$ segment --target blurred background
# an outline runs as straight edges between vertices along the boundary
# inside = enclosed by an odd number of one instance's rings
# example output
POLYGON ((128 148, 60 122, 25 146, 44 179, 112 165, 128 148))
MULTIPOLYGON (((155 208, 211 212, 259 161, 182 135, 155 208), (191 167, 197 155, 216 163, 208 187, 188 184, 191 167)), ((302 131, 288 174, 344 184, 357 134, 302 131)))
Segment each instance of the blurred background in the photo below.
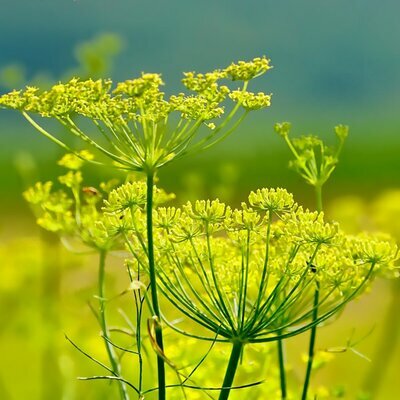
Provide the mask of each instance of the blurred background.
MULTIPOLYGON (((289 151, 273 131, 274 122, 292 121, 294 135, 317 134, 334 143, 333 127, 340 123, 350 125, 350 134, 337 168, 324 190, 327 213, 350 231, 365 229, 389 231, 400 240, 400 143, 398 110, 400 105, 400 45, 399 2, 388 0, 378 3, 371 0, 293 1, 277 2, 254 0, 209 0, 186 2, 179 0, 115 0, 13 1, 0 0, 0 93, 29 84, 44 87, 72 76, 89 77, 111 77, 118 81, 135 77, 142 71, 163 73, 166 94, 182 90, 180 82, 183 70, 203 72, 228 65, 233 61, 264 55, 271 59, 274 68, 264 76, 254 81, 250 90, 273 93, 272 107, 253 113, 231 137, 208 152, 172 164, 159 175, 163 186, 183 200, 213 196, 237 204, 251 191, 260 187, 286 186, 306 206, 314 208, 312 192, 288 166, 289 151)), ((77 383, 74 376, 95 374, 97 370, 63 339, 66 332, 96 351, 98 329, 84 305, 94 292, 96 268, 88 258, 67 253, 54 238, 36 228, 34 218, 20 193, 36 180, 51 180, 61 172, 54 162, 63 152, 32 129, 17 112, 2 111, 0 115, 0 229, 2 262, 0 266, 0 399, 109 399, 112 392, 107 383, 77 383)), ((356 348, 376 363, 370 363, 350 350, 335 354, 335 359, 315 376, 315 386, 345 387, 345 399, 368 399, 362 392, 370 391, 377 400, 397 400, 400 396, 396 373, 400 365, 399 334, 399 285, 384 280, 377 282, 370 293, 348 309, 338 322, 321 330, 318 347, 344 346, 356 327, 356 337, 367 336, 356 348)), ((299 346, 306 352, 306 336, 293 342, 288 352, 293 377, 303 369, 299 346)), ((104 168, 99 178, 89 169, 88 176, 94 180, 111 176, 112 172, 104 168)))

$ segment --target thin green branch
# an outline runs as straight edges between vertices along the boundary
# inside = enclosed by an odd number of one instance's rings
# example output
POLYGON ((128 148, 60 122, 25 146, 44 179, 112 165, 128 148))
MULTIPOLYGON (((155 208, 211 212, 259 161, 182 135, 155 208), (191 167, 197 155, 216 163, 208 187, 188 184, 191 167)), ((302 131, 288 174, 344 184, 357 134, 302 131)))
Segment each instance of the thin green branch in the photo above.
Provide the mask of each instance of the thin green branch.
POLYGON ((91 377, 79 377, 76 379, 81 380, 115 380, 122 384, 124 384, 128 386, 134 390, 137 394, 140 394, 137 388, 132 384, 128 381, 118 376, 93 376, 91 377))

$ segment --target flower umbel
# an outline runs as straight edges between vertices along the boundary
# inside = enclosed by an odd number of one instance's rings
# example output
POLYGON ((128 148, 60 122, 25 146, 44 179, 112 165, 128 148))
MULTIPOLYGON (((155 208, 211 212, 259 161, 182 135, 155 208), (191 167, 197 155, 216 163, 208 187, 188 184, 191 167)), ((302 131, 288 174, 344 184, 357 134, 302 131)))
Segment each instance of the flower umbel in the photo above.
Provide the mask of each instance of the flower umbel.
MULTIPOLYGON (((72 79, 68 82, 57 84, 45 92, 33 87, 11 92, 0 97, 0 107, 15 109, 21 111, 25 118, 41 133, 79 158, 86 156, 71 148, 67 142, 58 138, 32 118, 32 114, 57 120, 69 133, 78 138, 85 144, 113 161, 116 166, 123 169, 142 171, 153 174, 157 169, 190 151, 198 151, 212 146, 230 134, 247 115, 249 111, 270 106, 270 96, 262 93, 254 94, 247 91, 248 82, 270 70, 269 61, 265 58, 256 58, 249 62, 239 62, 223 69, 203 74, 192 72, 185 73, 182 82, 193 94, 178 93, 167 99, 161 88, 164 84, 160 74, 144 73, 138 78, 120 82, 114 85, 110 79, 88 80, 72 79), (223 80, 227 83, 239 80, 244 81, 241 89, 232 92, 226 84, 220 84, 223 80), (82 123, 85 118, 92 123, 95 134, 82 123), (201 127, 205 127, 205 134, 201 132, 201 127)), ((74 167, 76 160, 63 160, 74 167)))
POLYGON ((290 166, 309 184, 315 187, 321 187, 327 181, 337 165, 343 145, 348 135, 349 127, 344 125, 337 125, 334 130, 336 135, 339 140, 339 144, 335 148, 327 146, 322 140, 315 136, 311 135, 301 136, 300 138, 290 139, 291 124, 287 122, 283 122, 275 124, 275 131, 284 139, 295 158, 290 162, 290 166))
MULTIPOLYGON (((305 211, 296 205, 291 194, 282 189, 261 189, 250 194, 249 199, 252 209, 244 204, 242 210, 233 210, 218 201, 199 201, 185 205, 183 209, 163 208, 155 211, 157 247, 156 258, 157 272, 161 289, 168 299, 188 317, 219 336, 216 340, 225 341, 239 340, 244 343, 270 341, 300 333, 335 314, 348 302, 355 298, 373 277, 376 268, 385 268, 393 261, 396 250, 390 242, 375 240, 365 237, 359 237, 356 242, 341 232, 337 224, 325 222, 322 213, 305 211), (312 321, 314 289, 318 286, 320 294, 319 313, 316 321, 312 321), (277 215, 277 222, 262 216, 265 212, 277 215)), ((140 247, 131 246, 135 259, 142 259, 140 247)), ((197 337, 202 335, 189 333, 197 337)))

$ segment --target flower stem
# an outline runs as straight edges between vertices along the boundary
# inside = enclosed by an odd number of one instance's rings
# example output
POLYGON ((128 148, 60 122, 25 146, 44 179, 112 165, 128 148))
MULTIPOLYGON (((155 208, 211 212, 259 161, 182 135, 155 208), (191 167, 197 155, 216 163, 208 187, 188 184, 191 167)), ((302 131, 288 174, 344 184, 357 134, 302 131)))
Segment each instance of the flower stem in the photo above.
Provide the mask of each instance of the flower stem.
MULTIPOLYGON (((153 194, 154 174, 150 171, 147 175, 147 208, 146 206, 147 219, 146 223, 147 227, 148 253, 149 271, 151 295, 153 309, 159 323, 155 324, 155 330, 156 342, 160 350, 163 351, 163 338, 161 324, 161 320, 158 300, 156 276, 155 268, 153 234, 153 223, 152 219, 153 205, 153 194)), ((166 400, 166 395, 165 368, 164 360, 159 353, 157 357, 158 385, 159 400, 166 400)))
MULTIPOLYGON (((110 343, 106 317, 105 312, 105 297, 104 293, 105 281, 105 264, 107 252, 103 250, 100 250, 99 255, 98 287, 99 306, 100 310, 99 315, 99 321, 100 323, 105 346, 109 360, 111 364, 111 368, 115 375, 115 376, 120 377, 120 366, 117 360, 117 357, 111 344, 110 343)), ((121 381, 119 381, 120 398, 123 400, 129 400, 129 395, 128 395, 125 383, 121 381)))
POLYGON ((221 394, 220 392, 219 400, 227 400, 229 396, 232 385, 239 361, 243 346, 243 341, 235 341, 233 344, 232 350, 222 387, 221 394))
POLYGON ((282 339, 278 339, 277 343, 278 347, 278 357, 279 361, 280 377, 281 399, 284 400, 287 398, 286 381, 286 375, 284 361, 284 354, 283 341, 282 339))
MULTIPOLYGON (((309 348, 307 366, 305 379, 303 387, 302 400, 306 400, 307 396, 308 389, 310 381, 313 362, 314 359, 317 325, 318 324, 313 324, 310 335, 309 348)), ((318 281, 314 295, 313 309, 312 318, 312 322, 315 323, 318 317, 319 290, 319 284, 318 281)), ((317 210, 318 212, 322 212, 323 207, 322 202, 322 185, 318 183, 315 187, 317 210)))
MULTIPOLYGON (((315 352, 315 346, 316 336, 317 324, 314 324, 311 330, 309 346, 308 359, 306 373, 301 400, 307 400, 307 394, 310 381, 312 368, 315 352)), ((319 289, 319 285, 317 282, 317 287, 314 294, 314 298, 312 318, 313 324, 318 319, 318 315, 319 289)))
POLYGON ((322 186, 321 184, 317 184, 315 187, 316 200, 317 210, 319 212, 321 212, 323 210, 322 195, 322 186))

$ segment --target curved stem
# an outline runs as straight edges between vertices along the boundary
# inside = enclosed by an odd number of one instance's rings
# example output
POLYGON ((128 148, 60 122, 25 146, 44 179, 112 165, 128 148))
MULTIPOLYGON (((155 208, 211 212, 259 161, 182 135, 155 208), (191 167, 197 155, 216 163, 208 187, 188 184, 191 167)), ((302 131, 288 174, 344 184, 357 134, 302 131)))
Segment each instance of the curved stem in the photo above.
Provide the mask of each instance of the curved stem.
MULTIPOLYGON (((147 175, 147 205, 146 209, 147 219, 146 223, 147 225, 148 253, 149 271, 151 295, 152 304, 154 312, 159 322, 161 322, 161 318, 158 300, 156 276, 155 268, 153 234, 153 222, 152 218, 153 206, 153 193, 154 173, 150 171, 147 175)), ((166 395, 165 368, 164 359, 159 353, 157 356, 158 386, 158 390, 159 400, 166 400, 166 395)), ((163 338, 161 324, 157 323, 155 326, 155 330, 156 342, 160 350, 163 351, 163 338)))
POLYGON ((284 356, 284 344, 282 339, 277 339, 278 351, 279 366, 280 372, 280 380, 281 396, 282 400, 284 400, 287 398, 286 379, 285 363, 284 356))
MULTIPOLYGON (((68 152, 71 152, 77 155, 77 152, 76 152, 71 148, 61 141, 48 132, 41 126, 32 119, 27 112, 23 111, 22 114, 27 121, 39 132, 46 137, 61 147, 68 152)), ((81 159, 83 157, 77 156, 81 159)))
MULTIPOLYGON (((111 363, 111 368, 116 377, 120 377, 120 366, 117 357, 113 348, 110 342, 109 334, 105 312, 105 298, 104 294, 105 280, 105 264, 107 252, 103 250, 100 250, 99 255, 98 287, 99 307, 99 321, 101 325, 102 335, 104 339, 104 343, 110 363, 111 363)), ((127 392, 126 385, 122 380, 119 380, 120 399, 125 400, 130 400, 127 392)))
POLYGON ((232 385, 239 361, 243 346, 243 343, 240 341, 234 341, 233 346, 231 354, 225 375, 223 383, 221 392, 218 400, 227 400, 229 396, 232 385))

